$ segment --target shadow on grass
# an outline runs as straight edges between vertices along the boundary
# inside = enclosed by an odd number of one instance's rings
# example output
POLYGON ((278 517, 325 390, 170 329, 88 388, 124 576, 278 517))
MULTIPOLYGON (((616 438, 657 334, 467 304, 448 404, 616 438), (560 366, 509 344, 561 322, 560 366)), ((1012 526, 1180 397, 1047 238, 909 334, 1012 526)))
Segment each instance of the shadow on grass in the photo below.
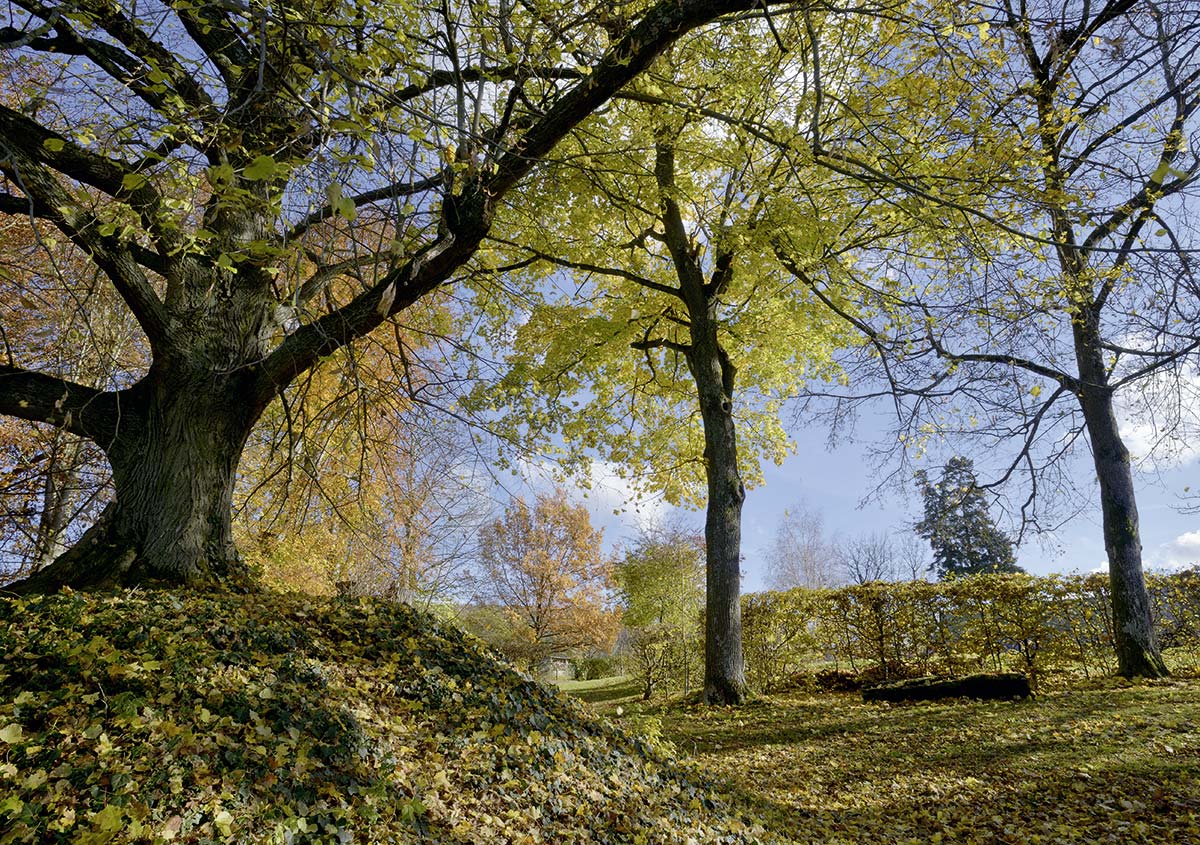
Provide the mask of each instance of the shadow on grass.
POLYGON ((1200 757, 1194 726, 1200 719, 1200 689, 1177 684, 1170 687, 1120 687, 1052 693, 1030 703, 964 702, 891 706, 865 705, 850 696, 811 696, 765 701, 737 709, 663 708, 663 735, 685 754, 696 756, 738 813, 758 820, 773 834, 795 843, 877 843, 942 841, 978 845, 1026 842, 1119 842, 1152 845, 1200 843, 1200 757))

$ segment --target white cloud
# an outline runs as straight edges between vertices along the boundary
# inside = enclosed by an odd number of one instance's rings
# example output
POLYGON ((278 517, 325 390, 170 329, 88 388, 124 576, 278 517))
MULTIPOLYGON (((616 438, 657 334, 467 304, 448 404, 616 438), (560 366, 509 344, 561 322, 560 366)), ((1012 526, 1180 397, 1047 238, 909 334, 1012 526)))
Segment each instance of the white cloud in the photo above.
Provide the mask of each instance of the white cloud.
POLYGON ((1200 424, 1200 370, 1189 366, 1179 373, 1163 372, 1153 375, 1136 386, 1118 395, 1115 408, 1121 436, 1135 461, 1152 470, 1164 471, 1188 465, 1200 459, 1200 438, 1195 437, 1200 424))
POLYGON ((590 476, 591 487, 583 501, 596 524, 604 524, 620 529, 614 523, 620 523, 621 527, 634 532, 661 523, 673 509, 660 494, 639 492, 629 481, 621 477, 613 464, 603 461, 593 461, 590 476))
POLYGON ((1133 421, 1127 418, 1120 423, 1119 432, 1133 459, 1153 470, 1168 470, 1188 465, 1200 458, 1200 442, 1194 440, 1180 441, 1167 435, 1156 427, 1153 422, 1143 421, 1133 421))
POLYGON ((1200 531, 1190 531, 1182 534, 1170 541, 1159 546, 1155 554, 1151 555, 1148 563, 1151 568, 1173 570, 1186 568, 1200 564, 1200 531))
MULTIPOLYGON (((564 483, 556 481, 553 463, 521 460, 518 465, 518 474, 527 493, 546 494, 560 485, 572 500, 582 505, 587 509, 593 525, 604 530, 604 546, 610 549, 646 529, 662 523, 675 509, 664 500, 660 493, 639 492, 634 484, 620 476, 615 464, 605 461, 592 461, 587 486, 568 481, 564 483)), ((512 489, 510 493, 522 492, 512 489)))

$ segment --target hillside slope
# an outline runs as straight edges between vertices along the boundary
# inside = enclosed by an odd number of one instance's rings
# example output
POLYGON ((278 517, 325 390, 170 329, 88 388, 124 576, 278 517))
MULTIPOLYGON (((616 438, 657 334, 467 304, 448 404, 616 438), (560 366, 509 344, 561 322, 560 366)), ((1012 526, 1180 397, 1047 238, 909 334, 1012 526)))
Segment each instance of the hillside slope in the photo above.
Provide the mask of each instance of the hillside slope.
POLYGON ((579 705, 522 677, 457 630, 401 606, 368 600, 330 601, 274 594, 239 595, 133 591, 98 595, 67 593, 49 597, 0 598, 0 843, 78 842, 451 843, 738 843, 757 841, 752 829, 717 804, 662 755, 585 713, 579 705))

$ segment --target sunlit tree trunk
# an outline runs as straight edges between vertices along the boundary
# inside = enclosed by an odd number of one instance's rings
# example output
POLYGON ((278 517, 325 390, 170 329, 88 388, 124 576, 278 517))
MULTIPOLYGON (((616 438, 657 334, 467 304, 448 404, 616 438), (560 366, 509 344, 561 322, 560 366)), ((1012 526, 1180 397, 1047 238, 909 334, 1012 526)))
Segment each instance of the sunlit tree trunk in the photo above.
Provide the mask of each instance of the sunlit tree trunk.
POLYGON ((739 472, 732 402, 735 370, 717 341, 715 326, 700 324, 693 318, 693 344, 689 357, 699 396, 705 439, 704 455, 708 494, 705 528, 707 554, 706 583, 705 670, 704 697, 708 703, 739 704, 744 700, 746 691, 743 654, 740 598, 741 516, 745 492, 739 472))
POLYGON ((1079 401, 1083 412, 1100 491, 1104 540, 1109 564, 1114 642, 1118 660, 1118 673, 1126 677, 1162 677, 1169 674, 1157 642, 1152 611, 1144 577, 1138 514, 1129 453, 1120 434, 1113 404, 1113 393, 1104 364, 1094 315, 1085 314, 1074 323, 1075 347, 1080 375, 1079 401))
POLYGON ((121 397, 122 420, 114 439, 104 446, 113 474, 114 498, 91 529, 70 549, 16 588, 22 591, 49 589, 62 584, 85 587, 156 580, 183 583, 246 581, 231 535, 231 495, 240 453, 260 410, 240 378, 193 377, 159 370, 121 397))

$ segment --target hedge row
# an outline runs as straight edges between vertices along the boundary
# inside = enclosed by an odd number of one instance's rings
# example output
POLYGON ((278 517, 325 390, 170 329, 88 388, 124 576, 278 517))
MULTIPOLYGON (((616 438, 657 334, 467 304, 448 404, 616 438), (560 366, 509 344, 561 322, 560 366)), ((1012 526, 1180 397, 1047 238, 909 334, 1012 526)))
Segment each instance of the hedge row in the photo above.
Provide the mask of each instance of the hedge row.
MULTIPOLYGON (((1018 669, 1036 680, 1045 673, 1074 672, 1086 675, 1116 671, 1108 577, 1104 575, 1034 577, 1026 574, 977 576, 942 582, 879 582, 830 590, 797 590, 749 594, 743 597, 743 631, 748 679, 756 689, 772 690, 817 663, 885 680, 919 674, 1018 669)), ((1147 576, 1161 644, 1176 667, 1200 664, 1200 571, 1147 576)))

